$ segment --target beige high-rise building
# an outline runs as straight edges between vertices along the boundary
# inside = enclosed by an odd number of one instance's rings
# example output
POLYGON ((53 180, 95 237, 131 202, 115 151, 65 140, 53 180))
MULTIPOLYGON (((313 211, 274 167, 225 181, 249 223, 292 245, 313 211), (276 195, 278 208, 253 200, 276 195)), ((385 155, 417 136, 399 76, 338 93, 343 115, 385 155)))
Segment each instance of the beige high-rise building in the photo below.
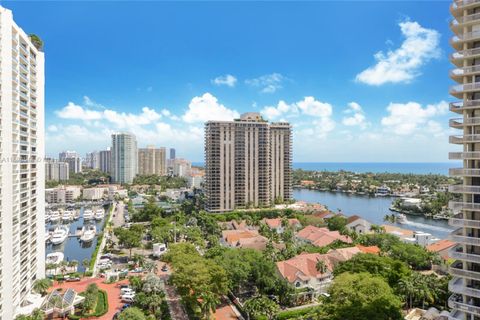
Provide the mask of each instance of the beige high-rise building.
POLYGON ((448 253, 451 258, 456 259, 450 267, 450 273, 453 277, 449 284, 449 290, 453 293, 449 299, 448 304, 452 309, 449 319, 480 319, 480 0, 457 0, 452 3, 450 10, 454 18, 449 25, 455 34, 450 42, 454 49, 450 58, 455 67, 450 73, 450 77, 459 84, 450 89, 450 94, 459 100, 450 104, 450 110, 461 116, 450 120, 450 126, 460 130, 459 135, 450 137, 450 142, 461 147, 461 152, 451 152, 448 158, 462 161, 462 167, 450 169, 450 175, 462 178, 463 184, 450 186, 449 191, 459 195, 459 199, 450 202, 450 207, 454 212, 454 217, 449 220, 450 225, 456 228, 450 236, 451 240, 457 243, 448 253))
POLYGON ((206 209, 211 212, 224 212, 239 208, 258 207, 269 207, 277 200, 290 200, 292 195, 291 186, 292 163, 291 152, 291 127, 289 123, 268 123, 257 113, 244 113, 241 118, 233 121, 208 121, 205 126, 205 190, 207 198, 206 209))
POLYGON ((154 174, 164 176, 162 175, 166 175, 167 168, 166 163, 166 149, 162 147, 160 148, 156 148, 153 146, 147 146, 147 148, 138 148, 138 175, 150 175, 154 174))

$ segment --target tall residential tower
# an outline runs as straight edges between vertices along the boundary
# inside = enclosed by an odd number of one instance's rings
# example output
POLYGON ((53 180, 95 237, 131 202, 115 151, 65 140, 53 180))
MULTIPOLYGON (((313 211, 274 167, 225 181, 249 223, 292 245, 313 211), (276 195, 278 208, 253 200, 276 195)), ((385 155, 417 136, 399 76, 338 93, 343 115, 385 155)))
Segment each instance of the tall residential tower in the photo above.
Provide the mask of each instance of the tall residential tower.
POLYGON ((449 153, 449 159, 462 160, 462 167, 450 169, 450 175, 459 177, 463 180, 463 184, 450 186, 450 191, 459 195, 459 199, 451 202, 450 206, 456 215, 448 222, 457 229, 451 233, 451 239, 457 243, 450 251, 450 257, 457 260, 450 266, 450 272, 453 277, 449 284, 449 290, 453 293, 448 302, 452 310, 449 319, 480 319, 480 0, 455 0, 450 9, 454 18, 450 24, 451 28, 455 35, 450 42, 454 49, 454 53, 449 57, 455 67, 450 73, 451 78, 459 84, 450 88, 450 93, 460 101, 450 104, 450 110, 456 113, 461 117, 450 120, 450 126, 460 130, 459 135, 450 137, 450 143, 461 145, 461 151, 449 153))
POLYGON ((205 160, 206 164, 205 189, 207 200, 206 210, 213 212, 223 212, 245 207, 270 207, 275 201, 290 200, 292 195, 291 184, 292 165, 291 150, 291 126, 287 123, 268 123, 257 113, 246 113, 234 121, 208 121, 205 126, 205 160))
POLYGON ((137 143, 135 135, 128 133, 116 133, 112 135, 111 162, 111 171, 113 182, 118 183, 131 183, 133 180, 137 173, 137 143))
POLYGON ((160 148, 156 148, 153 146, 147 146, 147 148, 138 148, 138 174, 143 175, 166 175, 167 170, 166 157, 166 149, 162 147, 160 148))
POLYGON ((36 37, 30 38, 13 20, 12 12, 0 6, 0 75, 1 79, 0 94, 0 147, 1 158, 10 160, 0 162, 0 202, 0 319, 14 319, 21 306, 26 304, 34 281, 45 277, 44 207, 45 199, 44 128, 44 54, 41 50, 41 44, 36 37))

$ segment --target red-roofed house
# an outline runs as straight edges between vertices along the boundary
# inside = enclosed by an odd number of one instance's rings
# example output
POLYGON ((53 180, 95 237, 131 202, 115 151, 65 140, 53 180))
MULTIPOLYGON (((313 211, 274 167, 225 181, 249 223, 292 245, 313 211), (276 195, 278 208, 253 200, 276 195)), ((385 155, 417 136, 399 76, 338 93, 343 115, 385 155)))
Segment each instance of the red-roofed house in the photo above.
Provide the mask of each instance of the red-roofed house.
POLYGON ((360 216, 354 215, 347 218, 347 222, 346 227, 350 230, 360 234, 365 234, 372 233, 371 227, 372 225, 370 222, 365 219, 361 218, 360 216))
POLYGON ((320 247, 326 246, 338 240, 347 243, 353 243, 350 237, 342 235, 337 231, 331 231, 326 228, 320 228, 310 225, 299 231, 296 235, 297 240, 314 245, 320 247))
MULTIPOLYGON (((275 218, 271 219, 264 219, 263 221, 270 229, 274 230, 278 233, 280 234, 284 232, 285 230, 284 225, 283 227, 282 220, 284 219, 278 218, 275 218)), ((288 219, 288 223, 290 227, 291 227, 295 230, 301 228, 301 224, 299 220, 294 218, 290 218, 292 219, 288 219)))
POLYGON ((327 254, 310 253, 303 253, 285 261, 280 261, 276 263, 277 269, 281 276, 298 289, 309 288, 313 291, 314 296, 326 291, 333 278, 333 270, 338 263, 349 260, 355 255, 362 252, 361 250, 356 247, 349 248, 346 248, 330 250, 327 254), (322 260, 321 264, 317 263, 322 260))
POLYGON ((448 260, 449 258, 449 251, 454 245, 455 247, 455 243, 447 239, 443 239, 427 246, 426 245, 426 249, 429 251, 438 253, 444 260, 448 260))

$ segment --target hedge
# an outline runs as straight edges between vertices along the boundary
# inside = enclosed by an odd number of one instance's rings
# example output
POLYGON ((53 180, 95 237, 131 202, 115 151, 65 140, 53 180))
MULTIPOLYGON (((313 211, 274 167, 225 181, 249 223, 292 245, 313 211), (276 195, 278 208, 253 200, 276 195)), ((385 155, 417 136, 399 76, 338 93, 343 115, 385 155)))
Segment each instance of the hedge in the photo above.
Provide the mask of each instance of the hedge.
POLYGON ((97 303, 95 308, 95 312, 93 315, 94 317, 98 317, 102 316, 108 312, 108 299, 106 291, 103 290, 99 290, 98 294, 97 303))
POLYGON ((276 319, 279 320, 284 320, 288 319, 297 318, 308 314, 317 309, 318 309, 319 306, 311 306, 313 307, 308 307, 294 310, 284 311, 277 314, 276 319))

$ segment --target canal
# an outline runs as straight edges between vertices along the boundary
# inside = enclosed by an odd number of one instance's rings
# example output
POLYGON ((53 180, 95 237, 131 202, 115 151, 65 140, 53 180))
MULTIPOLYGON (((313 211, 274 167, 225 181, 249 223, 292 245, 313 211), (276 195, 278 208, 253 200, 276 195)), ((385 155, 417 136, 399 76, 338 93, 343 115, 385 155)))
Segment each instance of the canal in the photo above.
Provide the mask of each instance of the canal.
MULTIPOLYGON (((383 221, 385 215, 394 213, 388 209, 395 198, 389 197, 374 197, 338 192, 328 192, 305 189, 299 189, 295 188, 293 192, 294 200, 303 201, 322 204, 326 206, 331 210, 335 212, 339 211, 347 216, 354 215, 360 216, 375 224, 392 224, 383 221)), ((428 219, 422 216, 414 216, 410 215, 406 217, 408 221, 405 225, 396 223, 392 225, 411 230, 427 232, 441 239, 446 238, 453 228, 449 226, 446 220, 438 220, 428 219)))

